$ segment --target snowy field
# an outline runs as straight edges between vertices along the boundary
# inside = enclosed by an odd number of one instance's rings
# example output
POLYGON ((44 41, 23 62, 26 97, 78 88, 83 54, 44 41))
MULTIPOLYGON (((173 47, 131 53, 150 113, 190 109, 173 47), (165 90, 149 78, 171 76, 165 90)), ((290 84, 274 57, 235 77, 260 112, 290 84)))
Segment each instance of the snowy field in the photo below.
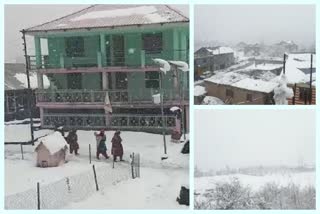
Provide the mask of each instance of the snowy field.
POLYGON ((221 175, 205 177, 199 177, 195 178, 195 209, 315 209, 316 197, 315 192, 316 174, 313 170, 309 172, 296 172, 270 173, 260 176, 241 174, 237 174, 221 175))
POLYGON ((284 174, 277 173, 271 174, 267 174, 263 176, 257 176, 241 174, 224 175, 205 177, 199 177, 195 178, 195 189, 196 193, 204 193, 208 189, 212 188, 218 183, 227 182, 231 182, 233 178, 238 178, 241 184, 245 186, 250 186, 253 191, 259 191, 265 184, 270 183, 274 183, 280 186, 286 186, 293 183, 301 187, 315 186, 315 172, 302 172, 300 173, 282 173, 284 174))
MULTIPOLYGON (((186 209, 189 207, 180 205, 176 202, 181 186, 188 184, 189 155, 180 154, 183 144, 170 143, 170 136, 166 136, 167 142, 167 160, 161 160, 163 153, 163 146, 162 135, 139 132, 122 132, 121 136, 123 140, 124 154, 124 160, 127 162, 116 162, 115 167, 119 173, 127 175, 128 179, 117 179, 116 174, 108 177, 109 179, 101 181, 104 187, 98 192, 94 192, 83 200, 67 204, 58 208, 74 209, 72 208, 91 209, 105 209, 109 208, 118 209, 131 209, 138 208, 161 209, 186 209), (130 178, 130 173, 129 156, 132 152, 140 154, 141 160, 141 178, 135 179, 130 178), (116 180, 111 182, 111 177, 116 180)), ((76 176, 80 174, 88 172, 92 173, 92 165, 89 164, 89 144, 91 144, 92 152, 92 162, 98 169, 103 167, 112 173, 112 159, 105 160, 102 156, 99 162, 95 160, 95 147, 96 143, 94 131, 78 131, 78 140, 80 147, 79 156, 69 155, 67 157, 68 163, 60 167, 48 168, 39 168, 35 167, 36 156, 34 152, 35 147, 27 145, 23 146, 24 154, 24 160, 21 159, 20 145, 5 145, 5 193, 6 197, 35 188, 37 181, 42 185, 49 185, 71 176, 76 176)), ((30 139, 29 132, 30 125, 25 124, 18 124, 16 120, 14 125, 5 124, 5 137, 6 141, 26 141, 30 139)), ((108 150, 107 152, 110 156, 111 142, 114 131, 106 131, 107 140, 106 142, 108 150)), ((40 130, 35 132, 35 138, 48 134, 53 133, 53 130, 40 130)))

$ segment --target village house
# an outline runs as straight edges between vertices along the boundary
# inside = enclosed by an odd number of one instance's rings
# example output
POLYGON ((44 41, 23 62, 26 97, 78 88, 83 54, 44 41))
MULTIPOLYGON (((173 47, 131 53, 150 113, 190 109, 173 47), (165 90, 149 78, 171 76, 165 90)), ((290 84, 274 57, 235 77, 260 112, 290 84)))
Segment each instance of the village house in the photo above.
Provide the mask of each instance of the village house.
POLYGON ((231 48, 227 47, 202 47, 194 53, 194 61, 195 77, 200 76, 204 73, 204 72, 209 71, 212 73, 216 70, 224 69, 234 64, 235 60, 234 56, 234 52, 231 48))
MULTIPOLYGON (((204 80, 204 84, 207 94, 212 101, 212 97, 217 98, 226 104, 273 104, 273 90, 277 85, 277 78, 281 72, 282 65, 278 64, 273 64, 263 63, 261 64, 250 64, 246 67, 227 72, 220 72, 216 74, 211 77, 204 80)), ((222 103, 218 102, 214 101, 217 103, 222 103)))
MULTIPOLYGON (((35 55, 29 57, 29 69, 37 73, 39 88, 36 92, 36 102, 40 110, 41 126, 48 128, 62 125, 66 127, 79 128, 99 128, 106 127, 111 129, 154 130, 162 127, 162 121, 160 105, 153 102, 153 95, 160 93, 160 76, 159 66, 151 59, 158 58, 166 60, 182 61, 188 63, 189 53, 189 19, 171 7, 164 5, 94 5, 80 11, 40 25, 26 29, 22 33, 34 37, 35 55), (50 89, 43 88, 43 75, 47 75, 50 81, 50 89)), ((189 98, 188 91, 188 72, 178 71, 167 72, 162 79, 164 95, 164 121, 166 129, 171 130, 176 126, 176 117, 169 109, 173 106, 180 106, 185 115, 184 128, 188 127, 189 98)))

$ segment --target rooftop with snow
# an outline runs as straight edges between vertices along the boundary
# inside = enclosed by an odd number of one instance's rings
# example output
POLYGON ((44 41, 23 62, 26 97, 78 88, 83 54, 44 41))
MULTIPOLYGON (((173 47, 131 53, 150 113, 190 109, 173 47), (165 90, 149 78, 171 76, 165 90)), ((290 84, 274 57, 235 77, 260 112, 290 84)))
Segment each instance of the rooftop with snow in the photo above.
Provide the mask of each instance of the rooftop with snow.
POLYGON ((37 32, 56 31, 93 28, 108 28, 130 26, 157 24, 174 23, 189 22, 188 18, 178 11, 166 5, 124 5, 120 4, 116 5, 93 5, 77 12, 71 14, 49 22, 26 29, 27 33, 37 32))

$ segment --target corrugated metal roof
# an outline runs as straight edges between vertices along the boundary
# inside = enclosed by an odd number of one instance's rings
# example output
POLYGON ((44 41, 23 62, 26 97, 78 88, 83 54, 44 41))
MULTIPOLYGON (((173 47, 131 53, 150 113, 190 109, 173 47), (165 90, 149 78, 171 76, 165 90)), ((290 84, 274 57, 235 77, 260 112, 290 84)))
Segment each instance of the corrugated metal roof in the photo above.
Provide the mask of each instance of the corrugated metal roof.
POLYGON ((166 5, 123 5, 94 5, 74 13, 46 23, 26 29, 26 32, 57 31, 61 30, 82 29, 95 28, 116 27, 136 25, 158 24, 162 23, 166 23, 189 22, 189 19, 176 10, 166 5))

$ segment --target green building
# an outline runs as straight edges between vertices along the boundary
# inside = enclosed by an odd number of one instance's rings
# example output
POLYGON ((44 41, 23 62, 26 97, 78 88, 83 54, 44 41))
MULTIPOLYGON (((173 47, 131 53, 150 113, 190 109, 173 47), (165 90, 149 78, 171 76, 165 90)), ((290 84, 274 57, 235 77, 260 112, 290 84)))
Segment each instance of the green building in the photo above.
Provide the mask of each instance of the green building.
POLYGON ((153 95, 158 94, 160 90, 160 77, 162 76, 165 115, 164 120, 166 128, 170 130, 178 126, 175 115, 170 111, 171 107, 178 106, 184 111, 183 126, 188 127, 189 102, 188 85, 189 72, 182 72, 173 65, 167 74, 160 75, 159 65, 155 64, 152 59, 159 58, 168 60, 189 62, 189 19, 176 10, 166 5, 94 5, 80 11, 40 25, 23 30, 26 35, 34 37, 35 56, 28 56, 28 68, 37 73, 39 88, 36 92, 37 105, 40 109, 40 114, 42 127, 50 128, 61 125, 72 128, 101 128, 142 130, 162 128, 162 118, 159 104, 154 103, 153 95), (50 88, 43 89, 43 78, 45 74, 50 81, 50 88))

